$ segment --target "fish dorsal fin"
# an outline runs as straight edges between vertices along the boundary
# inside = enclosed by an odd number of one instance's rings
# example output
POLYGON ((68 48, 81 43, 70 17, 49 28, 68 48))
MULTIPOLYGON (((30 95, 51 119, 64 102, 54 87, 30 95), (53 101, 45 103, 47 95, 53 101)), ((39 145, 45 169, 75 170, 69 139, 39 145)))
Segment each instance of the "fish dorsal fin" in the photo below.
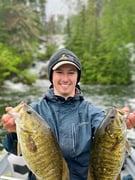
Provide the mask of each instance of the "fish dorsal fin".
POLYGON ((115 117, 117 112, 115 107, 111 108, 105 117, 102 121, 99 127, 98 128, 97 133, 99 129, 100 130, 100 134, 104 134, 105 132, 106 127, 111 120, 111 119, 115 119, 113 118, 115 117))

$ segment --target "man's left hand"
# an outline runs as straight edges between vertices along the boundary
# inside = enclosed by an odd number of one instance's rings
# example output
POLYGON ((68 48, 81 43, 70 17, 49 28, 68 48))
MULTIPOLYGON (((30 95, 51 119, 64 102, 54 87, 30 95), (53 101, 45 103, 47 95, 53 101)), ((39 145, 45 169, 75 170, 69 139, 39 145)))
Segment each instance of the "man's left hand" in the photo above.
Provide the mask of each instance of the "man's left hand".
MULTIPOLYGON (((134 127, 135 127, 135 111, 131 113, 129 113, 129 115, 127 117, 126 122, 127 128, 130 129, 134 127)), ((122 110, 128 113, 129 112, 129 108, 128 107, 124 107, 122 110)))

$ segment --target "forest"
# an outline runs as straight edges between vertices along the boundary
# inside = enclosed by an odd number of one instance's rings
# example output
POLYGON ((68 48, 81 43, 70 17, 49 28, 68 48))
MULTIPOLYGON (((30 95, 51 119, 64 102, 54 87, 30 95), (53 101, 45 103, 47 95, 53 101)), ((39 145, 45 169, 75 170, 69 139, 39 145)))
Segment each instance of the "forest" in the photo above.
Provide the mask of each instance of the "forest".
MULTIPOLYGON (((63 14, 58 16, 57 19, 52 15, 48 21, 46 18, 46 13, 45 9, 47 1, 45 0, 11 0, 7 1, 1 0, 0 5, 0 50, 1 54, 0 59, 0 84, 3 84, 4 81, 8 79, 16 82, 20 81, 27 84, 31 84, 36 80, 36 76, 34 74, 30 74, 29 68, 35 60, 39 61, 44 61, 48 59, 57 48, 56 44, 48 41, 48 38, 55 34, 65 35, 64 44, 65 47, 73 51, 79 58, 82 64, 82 70, 83 70, 81 82, 84 84, 112 84, 121 85, 119 84, 127 85, 133 83, 132 76, 135 65, 135 60, 134 56, 135 50, 135 7, 135 1, 133 0, 125 1, 127 0, 112 0, 114 1, 106 0, 89 0, 84 4, 82 0, 77 0, 73 7, 76 13, 70 14, 66 19, 63 14), (47 44, 44 52, 39 52, 39 45, 44 42, 47 44)), ((70 9, 73 0, 65 1, 70 9)))

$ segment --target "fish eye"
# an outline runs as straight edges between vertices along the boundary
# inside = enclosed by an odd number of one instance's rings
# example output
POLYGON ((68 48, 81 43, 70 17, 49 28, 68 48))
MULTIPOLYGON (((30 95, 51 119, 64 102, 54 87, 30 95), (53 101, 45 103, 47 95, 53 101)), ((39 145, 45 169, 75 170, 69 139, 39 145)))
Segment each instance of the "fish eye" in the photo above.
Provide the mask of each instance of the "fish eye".
POLYGON ((28 115, 29 114, 32 114, 32 111, 31 110, 27 110, 28 115))
POLYGON ((114 119, 116 117, 113 115, 109 118, 114 119))

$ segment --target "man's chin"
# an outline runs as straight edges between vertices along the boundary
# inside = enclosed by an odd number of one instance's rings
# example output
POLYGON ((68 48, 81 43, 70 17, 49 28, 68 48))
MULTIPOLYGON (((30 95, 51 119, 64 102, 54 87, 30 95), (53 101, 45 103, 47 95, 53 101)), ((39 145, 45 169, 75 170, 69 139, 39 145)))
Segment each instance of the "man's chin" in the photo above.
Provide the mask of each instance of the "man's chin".
POLYGON ((62 95, 60 96, 67 97, 69 96, 69 93, 64 92, 60 94, 62 95))

